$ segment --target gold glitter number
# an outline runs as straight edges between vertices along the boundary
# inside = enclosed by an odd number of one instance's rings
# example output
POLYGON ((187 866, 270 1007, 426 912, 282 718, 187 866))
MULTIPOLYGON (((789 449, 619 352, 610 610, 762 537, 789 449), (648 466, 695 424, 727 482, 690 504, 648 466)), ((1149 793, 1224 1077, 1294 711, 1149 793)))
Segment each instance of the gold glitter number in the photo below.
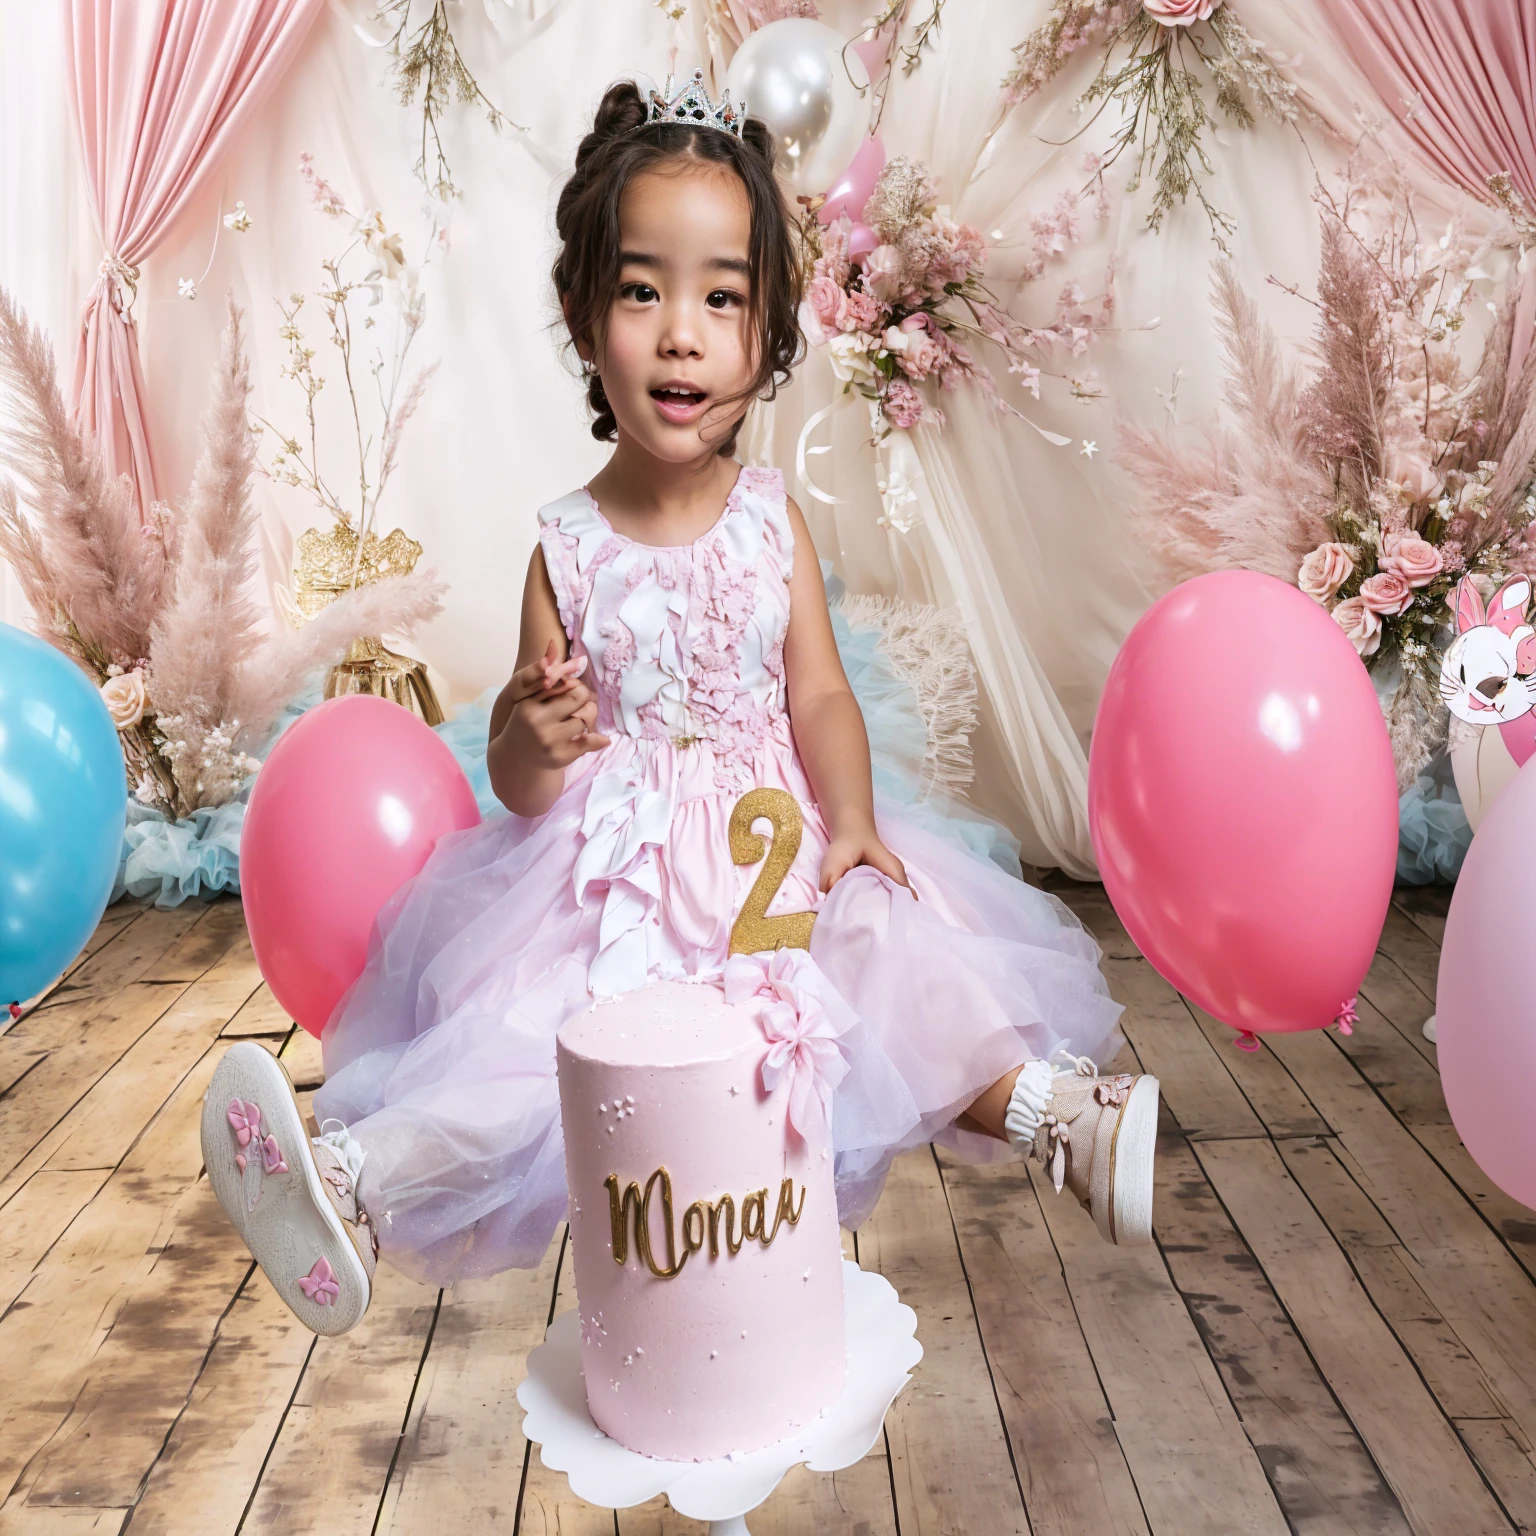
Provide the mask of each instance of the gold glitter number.
POLYGON ((732 926, 729 954, 751 954, 788 947, 809 949, 811 932, 817 913, 810 911, 767 916, 767 909, 778 892, 798 852, 803 832, 803 813, 796 798, 782 789, 760 786, 749 791, 734 805, 729 824, 730 851, 734 864, 749 865, 764 859, 764 837, 751 831, 753 822, 761 817, 770 821, 773 831, 767 857, 732 926))

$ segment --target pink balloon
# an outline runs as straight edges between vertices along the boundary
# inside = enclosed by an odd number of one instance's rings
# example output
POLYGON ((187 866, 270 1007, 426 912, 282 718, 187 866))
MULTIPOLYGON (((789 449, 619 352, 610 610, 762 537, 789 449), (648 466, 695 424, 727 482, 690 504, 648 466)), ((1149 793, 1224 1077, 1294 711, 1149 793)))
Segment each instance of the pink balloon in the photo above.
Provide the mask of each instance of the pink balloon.
POLYGON ((257 776, 242 829, 240 867, 242 901, 256 961, 273 994, 291 1018, 318 1037, 343 993, 362 972, 371 926, 386 900, 423 866, 440 835, 476 825, 480 819, 474 792, 448 746, 416 716, 390 700, 354 694, 330 700, 306 712, 281 736, 257 776))
POLYGON ((855 40, 848 46, 859 57, 871 82, 877 83, 885 69, 889 50, 889 39, 882 32, 870 40, 855 40))
POLYGON ((1454 1125, 1474 1161, 1504 1191, 1527 1206, 1536 1206, 1536 1117, 1530 1112, 1529 1093, 1536 1067, 1536 951, 1530 936, 1531 913, 1536 904, 1536 770, 1529 761, 1501 793, 1474 836, 1455 886, 1443 940, 1436 995, 1436 1034, 1441 1082, 1454 1125))
POLYGON ((849 239, 848 252, 850 259, 858 261, 879 245, 879 237, 870 227, 858 222, 852 228, 849 239))
POLYGON ((885 149, 879 135, 872 135, 862 145, 845 171, 828 191, 826 201, 818 211, 817 217, 824 226, 843 214, 856 221, 861 218, 863 209, 885 164, 885 149))
POLYGON ((1241 1032, 1292 1031, 1326 1026, 1340 1016, 1370 965, 1391 896, 1398 838, 1398 798, 1391 746, 1373 685, 1350 642, 1325 610, 1289 584, 1251 571, 1224 571, 1187 581, 1152 606, 1128 636, 1111 668, 1099 706, 1090 754, 1088 807, 1092 840, 1107 893, 1134 941, 1163 976, 1207 1011, 1241 1032))

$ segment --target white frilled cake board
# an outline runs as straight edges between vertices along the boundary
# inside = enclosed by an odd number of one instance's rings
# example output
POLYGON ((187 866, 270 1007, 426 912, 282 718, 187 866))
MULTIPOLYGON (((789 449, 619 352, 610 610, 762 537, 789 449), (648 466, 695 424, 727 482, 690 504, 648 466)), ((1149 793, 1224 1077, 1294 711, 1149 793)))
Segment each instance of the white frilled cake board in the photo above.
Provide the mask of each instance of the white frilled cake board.
POLYGON ((580 1356, 578 1311, 568 1311, 553 1321, 544 1340, 528 1357, 528 1374, 516 1393, 524 1412, 523 1434, 538 1445, 545 1466, 565 1473, 574 1493, 600 1508, 627 1508, 664 1493, 679 1514, 711 1522, 712 1536, 746 1536, 745 1515, 765 1501, 791 1467, 803 1461, 814 1471, 830 1472, 849 1466, 867 1454, 880 1434, 886 1412, 924 1353, 915 1336, 916 1318, 885 1278, 844 1260, 844 1290, 848 1368, 844 1392, 823 1415, 785 1441, 738 1457, 707 1462, 664 1462, 629 1451, 597 1428, 587 1406, 580 1356))

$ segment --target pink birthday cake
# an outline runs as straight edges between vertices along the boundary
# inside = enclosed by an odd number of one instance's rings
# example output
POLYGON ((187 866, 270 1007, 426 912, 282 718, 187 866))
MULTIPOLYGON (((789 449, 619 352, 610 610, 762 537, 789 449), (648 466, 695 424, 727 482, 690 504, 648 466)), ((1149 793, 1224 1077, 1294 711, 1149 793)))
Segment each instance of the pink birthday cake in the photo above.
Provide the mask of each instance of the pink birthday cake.
POLYGON ((728 1002, 719 985, 664 981, 598 1004, 567 1022, 556 1040, 570 1202, 570 1226, 587 1400, 596 1425, 630 1450, 668 1461, 705 1461, 774 1444, 818 1416, 843 1390, 846 1365, 841 1251, 827 1118, 795 1110, 803 1130, 791 1125, 792 1074, 771 1074, 773 1091, 764 1088, 764 1061, 771 1048, 758 1005, 728 1002))

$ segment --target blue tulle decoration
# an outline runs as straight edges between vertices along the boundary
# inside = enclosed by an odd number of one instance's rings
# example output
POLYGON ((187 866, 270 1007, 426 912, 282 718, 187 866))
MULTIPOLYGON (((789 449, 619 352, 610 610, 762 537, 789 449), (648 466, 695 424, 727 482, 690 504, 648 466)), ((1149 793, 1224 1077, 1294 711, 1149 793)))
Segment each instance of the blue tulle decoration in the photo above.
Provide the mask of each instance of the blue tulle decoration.
MULTIPOLYGON (((239 892, 239 846, 246 805, 256 777, 250 774, 233 800, 217 808, 198 810, 189 817, 172 822, 161 813, 130 799, 119 868, 108 904, 128 895, 138 898, 153 896, 156 907, 169 908, 191 898, 208 899, 222 891, 239 892)), ((323 697, 320 674, 283 708, 261 749, 255 755, 263 760, 281 734, 323 697)))
POLYGON ((483 819, 487 819, 507 813, 491 788, 486 760, 490 712, 502 685, 491 685, 473 702, 460 708, 455 717, 435 729, 451 749, 470 782, 483 819))
POLYGON ((1440 753, 1402 796, 1399 803, 1400 835, 1397 864, 1397 880, 1410 884, 1455 883, 1473 834, 1455 786, 1447 754, 1440 753))
MULTIPOLYGON (((927 731, 912 687, 895 672, 880 646, 880 630, 871 626, 852 627, 836 604, 845 587, 822 560, 834 633, 848 681, 860 703, 870 743, 873 782, 877 793, 906 805, 925 829, 1020 877, 1019 840, 1005 827, 937 788, 924 792, 919 770, 927 747, 927 731)), ((118 876, 111 898, 155 896, 155 905, 165 907, 226 890, 238 892, 239 839, 247 801, 256 776, 250 776, 233 802, 176 822, 131 801, 118 876)), ((436 729, 468 776, 483 818, 507 814, 491 789, 486 762, 490 710, 501 688, 495 684, 436 729)), ((319 676, 283 710, 258 757, 264 758, 284 731, 323 698, 319 676)))
POLYGON ((166 909, 194 897, 208 898, 222 891, 238 892, 239 845, 249 781, 236 799, 216 808, 198 810, 188 818, 172 823, 158 812, 130 800, 119 868, 110 902, 126 894, 139 898, 155 896, 155 905, 166 909))

